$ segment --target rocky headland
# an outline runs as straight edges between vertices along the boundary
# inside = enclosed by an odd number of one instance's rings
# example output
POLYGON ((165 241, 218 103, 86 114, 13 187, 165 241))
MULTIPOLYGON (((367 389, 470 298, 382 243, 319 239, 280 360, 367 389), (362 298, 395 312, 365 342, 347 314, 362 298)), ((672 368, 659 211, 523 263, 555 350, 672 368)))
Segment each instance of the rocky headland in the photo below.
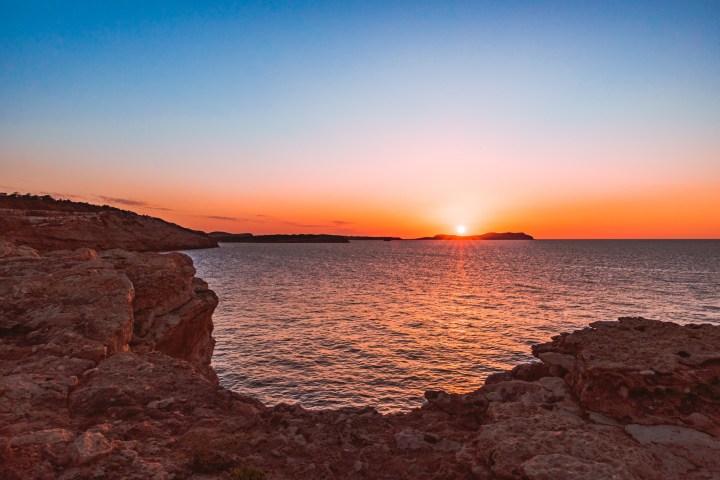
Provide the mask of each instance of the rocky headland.
POLYGON ((37 196, 0 193, 0 238, 21 245, 29 246, 39 251, 48 251, 86 247, 101 250, 118 248, 135 251, 165 251, 217 247, 217 241, 200 231, 188 229, 161 219, 111 207, 56 199, 49 196, 37 196))
POLYGON ((382 415, 371 407, 311 411, 290 403, 271 407, 221 387, 210 363, 214 344, 212 314, 219 300, 196 275, 190 258, 180 253, 161 254, 84 248, 40 251, 24 243, 0 241, 0 479, 382 479, 507 479, 548 480, 575 479, 718 479, 720 471, 720 325, 676 325, 634 317, 596 323, 532 348, 538 360, 489 377, 476 391, 467 394, 427 391, 425 406, 410 412, 382 415))

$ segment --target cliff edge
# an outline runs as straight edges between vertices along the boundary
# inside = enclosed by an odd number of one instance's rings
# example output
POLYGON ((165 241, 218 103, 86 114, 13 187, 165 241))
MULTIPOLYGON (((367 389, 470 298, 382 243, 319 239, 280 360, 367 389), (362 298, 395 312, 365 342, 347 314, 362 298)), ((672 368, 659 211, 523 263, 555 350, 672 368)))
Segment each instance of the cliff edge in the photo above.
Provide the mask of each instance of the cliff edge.
POLYGON ((426 391, 427 405, 405 414, 380 415, 372 408, 319 411, 283 404, 272 407, 220 387, 209 362, 213 347, 211 315, 218 299, 198 278, 187 255, 134 253, 118 250, 98 252, 87 248, 41 253, 29 247, 0 243, 0 479, 120 479, 535 479, 714 479, 720 471, 720 325, 679 325, 629 317, 616 322, 600 322, 533 348, 539 360, 490 377, 477 391, 461 395, 438 391, 426 391))

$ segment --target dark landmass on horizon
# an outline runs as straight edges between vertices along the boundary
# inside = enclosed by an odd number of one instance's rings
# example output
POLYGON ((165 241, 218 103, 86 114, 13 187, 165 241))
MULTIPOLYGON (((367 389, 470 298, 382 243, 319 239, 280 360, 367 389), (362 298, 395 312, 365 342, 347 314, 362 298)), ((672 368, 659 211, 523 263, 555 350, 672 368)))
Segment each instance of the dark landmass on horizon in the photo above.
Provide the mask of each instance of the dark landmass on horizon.
MULTIPOLYGON (((234 234, 226 232, 210 232, 208 236, 222 243, 348 243, 352 241, 393 241, 406 240, 398 237, 383 236, 379 237, 369 236, 347 236, 331 234, 281 234, 255 235, 251 233, 242 233, 234 234)), ((510 232, 500 233, 490 232, 479 235, 469 235, 465 236, 440 234, 432 237, 422 237, 409 240, 535 240, 532 236, 520 232, 516 233, 510 232)))
POLYGON ((402 238, 386 236, 379 237, 369 236, 349 236, 330 234, 279 234, 257 235, 250 233, 242 233, 234 234, 226 232, 211 232, 207 235, 222 243, 348 243, 351 241, 381 241, 402 240, 402 238))
POLYGON ((422 237, 413 240, 534 240, 533 237, 522 232, 508 232, 502 233, 491 232, 479 235, 454 235, 440 234, 433 237, 422 237))
POLYGON ((346 237, 338 235, 320 234, 284 234, 254 235, 250 233, 232 234, 221 232, 210 232, 209 236, 219 242, 224 243, 350 243, 346 237))
POLYGON ((21 210, 39 210, 54 211, 77 212, 123 211, 117 208, 106 205, 97 205, 84 202, 80 202, 63 199, 56 199, 49 195, 42 196, 38 195, 0 192, 0 207, 21 210))
POLYGON ((90 203, 56 199, 49 195, 42 196, 26 194, 0 192, 0 238, 21 245, 26 245, 43 252, 60 249, 74 249, 84 247, 102 250, 117 248, 139 251, 167 251, 217 247, 217 241, 211 238, 204 232, 187 228, 162 219, 106 205, 95 205, 90 203))
MULTIPOLYGON (((42 231, 42 243, 40 238, 22 240, 41 249, 43 243, 52 243, 56 247, 72 248, 79 245, 92 245, 96 248, 116 248, 141 249, 141 237, 145 243, 153 236, 151 232, 162 231, 154 240, 153 249, 158 250, 205 248, 217 246, 217 242, 230 243, 348 243, 352 241, 397 241, 405 239, 395 236, 379 236, 324 234, 279 234, 257 235, 247 232, 243 233, 215 232, 208 233, 187 228, 162 219, 107 205, 100 205, 63 199, 56 199, 49 195, 38 195, 0 192, 0 209, 17 212, 0 220, 0 229, 4 229, 7 237, 23 236, 29 232, 29 223, 41 223, 44 227, 42 231), (77 232, 70 238, 59 234, 59 230, 77 232), (68 228, 70 223, 75 224, 75 228, 68 228)), ((439 235, 417 238, 411 240, 533 240, 532 236, 522 233, 499 233, 492 232, 479 235, 439 235)), ((38 237, 36 231, 32 236, 38 237)))
POLYGON ((345 236, 348 240, 353 241, 384 241, 403 240, 401 237, 387 236, 345 236))

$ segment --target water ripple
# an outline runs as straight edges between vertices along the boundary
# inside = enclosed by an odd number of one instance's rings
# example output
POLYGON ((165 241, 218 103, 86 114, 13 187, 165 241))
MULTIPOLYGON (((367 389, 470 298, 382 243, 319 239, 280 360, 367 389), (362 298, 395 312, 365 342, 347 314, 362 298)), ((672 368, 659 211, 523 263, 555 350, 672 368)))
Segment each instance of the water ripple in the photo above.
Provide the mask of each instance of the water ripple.
POLYGON ((481 242, 355 242, 348 244, 239 244, 189 252, 199 273, 219 295, 220 303, 214 317, 217 344, 213 362, 223 385, 268 403, 299 402, 309 408, 373 405, 383 412, 401 410, 421 405, 424 390, 440 388, 460 392, 476 389, 487 375, 531 359, 528 345, 548 340, 551 335, 586 326, 589 322, 633 315, 679 322, 720 322, 720 241, 577 241, 481 242))

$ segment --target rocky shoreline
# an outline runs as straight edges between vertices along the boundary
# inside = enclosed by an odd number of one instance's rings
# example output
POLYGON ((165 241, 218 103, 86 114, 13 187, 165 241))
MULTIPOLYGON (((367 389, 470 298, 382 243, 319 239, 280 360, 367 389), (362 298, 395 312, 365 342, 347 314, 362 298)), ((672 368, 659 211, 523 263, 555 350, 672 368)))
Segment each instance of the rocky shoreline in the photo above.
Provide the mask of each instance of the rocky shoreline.
POLYGON ((491 377, 476 391, 462 395, 436 391, 426 392, 427 404, 409 413, 380 415, 372 408, 319 411, 284 404, 272 407, 222 388, 209 364, 213 350, 212 317, 218 298, 196 274, 190 259, 181 253, 159 254, 83 248, 40 253, 31 247, 0 243, 0 479, 206 479, 215 478, 262 479, 718 479, 720 473, 720 325, 678 325, 631 317, 596 324, 532 348, 537 361, 491 377))

